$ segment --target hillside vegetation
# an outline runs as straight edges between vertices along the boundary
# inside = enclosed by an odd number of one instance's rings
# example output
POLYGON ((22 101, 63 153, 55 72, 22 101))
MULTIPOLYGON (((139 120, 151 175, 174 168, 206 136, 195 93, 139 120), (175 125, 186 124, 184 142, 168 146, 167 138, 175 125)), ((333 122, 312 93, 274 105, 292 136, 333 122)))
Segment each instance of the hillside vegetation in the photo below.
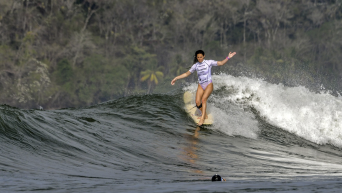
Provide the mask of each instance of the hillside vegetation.
POLYGON ((235 51, 239 54, 220 70, 230 73, 242 71, 251 73, 277 83, 294 85, 314 83, 328 85, 334 89, 339 89, 342 69, 342 38, 341 1, 332 0, 171 0, 19 0, 0 0, 0 102, 22 108, 36 108, 41 105, 46 109, 89 105, 132 94, 147 93, 167 90, 171 78, 184 72, 191 66, 194 52, 198 49, 203 49, 206 53, 207 58, 221 60, 225 58, 229 51, 235 51))

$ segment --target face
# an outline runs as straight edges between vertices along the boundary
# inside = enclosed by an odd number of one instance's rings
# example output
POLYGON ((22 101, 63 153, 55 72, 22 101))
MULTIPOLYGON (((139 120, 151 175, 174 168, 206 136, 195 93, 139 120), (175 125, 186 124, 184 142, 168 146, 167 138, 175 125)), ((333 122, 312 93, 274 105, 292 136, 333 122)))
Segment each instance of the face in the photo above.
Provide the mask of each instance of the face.
POLYGON ((197 59, 201 64, 203 61, 205 56, 201 54, 197 54, 197 59))

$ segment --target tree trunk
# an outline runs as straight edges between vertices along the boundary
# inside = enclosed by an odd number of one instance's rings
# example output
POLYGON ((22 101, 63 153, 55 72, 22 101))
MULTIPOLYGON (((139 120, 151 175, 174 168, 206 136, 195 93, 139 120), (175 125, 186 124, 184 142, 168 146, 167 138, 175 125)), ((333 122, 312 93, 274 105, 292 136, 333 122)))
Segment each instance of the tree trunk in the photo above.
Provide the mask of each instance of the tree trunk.
POLYGON ((78 43, 76 53, 73 59, 73 68, 75 68, 78 56, 82 46, 81 45, 83 41, 85 35, 84 32, 87 27, 88 24, 91 17, 94 13, 96 11, 90 10, 92 11, 88 11, 87 17, 85 21, 85 23, 80 33, 80 37, 78 43))
POLYGON ((150 94, 152 82, 150 80, 148 83, 148 89, 147 94, 150 94))

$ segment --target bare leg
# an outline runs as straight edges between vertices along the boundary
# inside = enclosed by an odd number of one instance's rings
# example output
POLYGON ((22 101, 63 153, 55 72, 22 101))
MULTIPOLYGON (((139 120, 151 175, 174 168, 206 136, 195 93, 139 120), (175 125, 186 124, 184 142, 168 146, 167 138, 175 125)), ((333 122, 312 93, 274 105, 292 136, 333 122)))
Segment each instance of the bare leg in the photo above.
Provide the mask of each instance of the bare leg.
POLYGON ((203 124, 206 116, 207 102, 208 97, 209 97, 213 90, 213 83, 210 83, 206 88, 204 91, 203 95, 202 96, 202 116, 198 124, 200 127, 203 124))
MULTIPOLYGON (((198 106, 202 103, 202 99, 204 92, 203 88, 199 85, 201 84, 198 84, 198 88, 196 94, 196 105, 198 106)), ((203 115, 203 104, 202 107, 200 109, 203 115)), ((205 117, 206 118, 208 118, 207 113, 205 117)))

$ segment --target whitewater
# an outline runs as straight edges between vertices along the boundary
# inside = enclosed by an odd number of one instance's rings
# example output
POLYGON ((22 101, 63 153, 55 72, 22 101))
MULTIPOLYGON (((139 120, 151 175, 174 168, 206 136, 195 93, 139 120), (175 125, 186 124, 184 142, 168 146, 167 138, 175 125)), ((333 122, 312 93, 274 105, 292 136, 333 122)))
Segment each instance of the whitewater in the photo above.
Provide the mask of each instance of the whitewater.
POLYGON ((214 125, 205 127, 197 127, 184 110, 183 95, 185 91, 196 92, 197 82, 188 83, 181 88, 164 94, 136 95, 122 98, 83 108, 70 108, 55 110, 28 110, 15 108, 4 104, 0 106, 0 192, 7 192, 216 192, 339 192, 342 186, 342 140, 342 99, 325 90, 312 91, 304 86, 291 87, 280 84, 273 84, 261 79, 223 74, 213 75, 214 90, 208 101, 208 111, 214 115, 214 125), (227 180, 226 182, 211 182, 211 177, 217 173, 227 180))
MULTIPOLYGON (((338 147, 342 147, 342 98, 332 96, 329 91, 323 90, 319 93, 312 92, 308 89, 302 86, 296 87, 287 87, 281 84, 271 84, 259 79, 253 79, 245 77, 234 77, 230 75, 222 74, 214 77, 215 86, 218 90, 223 89, 229 92, 226 96, 222 96, 222 94, 217 96, 213 95, 213 99, 214 106, 221 106, 227 103, 232 103, 238 106, 253 108, 257 111, 257 114, 270 124, 317 144, 330 144, 338 147)), ((249 124, 242 127, 250 131, 246 135, 244 130, 240 131, 234 126, 232 130, 226 128, 221 130, 231 135, 237 134, 247 137, 256 137, 258 129, 253 124, 249 124)), ((216 109, 213 109, 219 128, 224 128, 224 125, 229 125, 230 121, 226 122, 227 118, 225 117, 226 113, 223 113, 216 109)), ((248 116, 242 121, 246 122, 246 120, 252 122, 248 116)), ((234 116, 235 121, 240 119, 234 116)))

